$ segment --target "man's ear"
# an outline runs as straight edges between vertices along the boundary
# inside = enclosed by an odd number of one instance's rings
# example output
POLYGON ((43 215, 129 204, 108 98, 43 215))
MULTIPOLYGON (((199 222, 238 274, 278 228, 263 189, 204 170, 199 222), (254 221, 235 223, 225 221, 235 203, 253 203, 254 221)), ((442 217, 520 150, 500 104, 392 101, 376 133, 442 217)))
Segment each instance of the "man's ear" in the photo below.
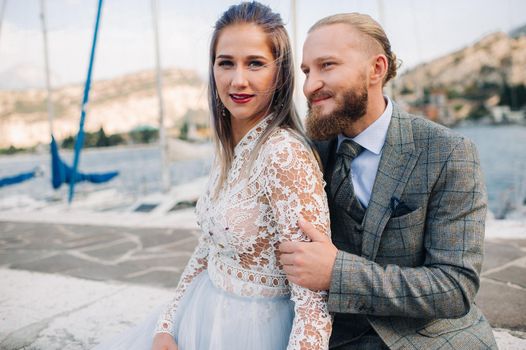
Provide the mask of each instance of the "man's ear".
POLYGON ((371 61, 370 72, 371 73, 369 79, 371 85, 382 84, 385 76, 386 76, 388 69, 388 61, 385 55, 379 54, 372 57, 371 61))

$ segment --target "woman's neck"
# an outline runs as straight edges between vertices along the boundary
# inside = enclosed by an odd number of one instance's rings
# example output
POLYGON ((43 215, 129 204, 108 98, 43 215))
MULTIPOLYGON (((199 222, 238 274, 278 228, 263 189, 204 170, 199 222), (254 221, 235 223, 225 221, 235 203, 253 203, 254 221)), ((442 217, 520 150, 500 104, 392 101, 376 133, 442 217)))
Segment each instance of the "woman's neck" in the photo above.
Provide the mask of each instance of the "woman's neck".
POLYGON ((243 119, 238 119, 234 117, 231 117, 232 137, 234 146, 236 146, 250 130, 252 130, 258 123, 264 119, 267 115, 262 116, 253 118, 243 119))

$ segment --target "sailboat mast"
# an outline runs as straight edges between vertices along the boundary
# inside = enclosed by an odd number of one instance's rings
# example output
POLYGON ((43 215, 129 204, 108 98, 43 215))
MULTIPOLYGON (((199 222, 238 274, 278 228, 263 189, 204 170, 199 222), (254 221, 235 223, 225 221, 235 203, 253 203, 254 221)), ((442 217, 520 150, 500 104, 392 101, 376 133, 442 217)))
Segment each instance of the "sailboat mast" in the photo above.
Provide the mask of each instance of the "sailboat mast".
MULTIPOLYGON (((380 24, 384 30, 385 32, 386 30, 386 24, 385 19, 384 4, 383 0, 377 0, 378 12, 378 19, 380 24)), ((394 88, 394 80, 389 81, 384 88, 385 93, 391 98, 395 99, 394 93, 395 89, 394 88)))
POLYGON ((306 105, 303 96, 302 91, 302 87, 300 82, 301 72, 299 68, 301 63, 300 61, 298 37, 297 8, 296 0, 291 0, 290 4, 291 20, 292 44, 293 55, 295 71, 294 98, 295 103, 298 113, 301 118, 305 117, 306 113, 306 105))
POLYGON ((47 94, 47 105, 48 117, 49 123, 50 135, 54 135, 53 134, 54 107, 52 101, 52 93, 50 81, 49 56, 48 47, 47 32, 46 15, 45 4, 45 0, 40 0, 40 8, 41 12, 40 15, 42 30, 43 38, 45 70, 45 75, 47 94))
POLYGON ((1 37, 1 32, 3 23, 3 19, 7 2, 7 0, 3 0, 2 3, 0 10, 0 39, 1 37))
POLYGON ((164 104, 162 90, 162 75, 160 57, 159 41, 158 18, 158 0, 151 0, 152 22, 153 26, 155 50, 156 74, 156 86, 158 98, 159 118, 159 142, 161 157, 161 171, 162 191, 168 191, 170 187, 170 170, 168 164, 168 155, 167 142, 164 123, 164 104))
POLYGON ((4 18, 5 8, 7 4, 7 0, 3 0, 2 3, 2 7, 0 7, 0 38, 2 38, 2 25, 4 22, 4 18))

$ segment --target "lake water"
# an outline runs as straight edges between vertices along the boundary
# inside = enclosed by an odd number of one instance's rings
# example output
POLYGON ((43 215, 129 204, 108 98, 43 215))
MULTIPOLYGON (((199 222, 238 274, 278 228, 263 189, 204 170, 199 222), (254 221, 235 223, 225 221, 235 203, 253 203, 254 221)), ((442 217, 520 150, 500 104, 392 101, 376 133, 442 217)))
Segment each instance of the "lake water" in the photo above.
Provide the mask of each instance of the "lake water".
POLYGON ((502 214, 507 204, 514 204, 523 203, 526 199, 526 127, 514 125, 492 126, 473 126, 456 128, 455 130, 473 140, 477 147, 479 152, 482 168, 488 190, 489 204, 490 209, 498 216, 502 214))
MULTIPOLYGON (((526 194, 526 127, 508 125, 510 126, 473 126, 456 128, 455 130, 473 140, 478 147, 483 171, 487 185, 490 209, 499 217, 507 203, 518 203, 525 200, 526 194)), ((108 184, 98 185, 83 183, 76 185, 79 191, 89 192, 99 188, 116 188, 120 193, 135 198, 160 190, 160 157, 158 149, 154 146, 120 147, 104 149, 87 149, 81 155, 81 170, 85 172, 101 172, 118 170, 121 174, 108 184)), ((29 171, 39 165, 44 169, 45 176, 17 185, 0 188, 0 197, 26 194, 38 200, 44 200, 54 197, 50 182, 50 161, 48 153, 38 155, 17 155, 0 157, 0 177, 11 176, 21 172, 29 171)), ((209 173, 210 159, 175 162, 171 166, 172 185, 180 184, 209 173)), ((61 150, 62 156, 71 165, 72 153, 61 150)))
MULTIPOLYGON (((82 151, 80 159, 80 171, 88 173, 119 171, 119 175, 113 180, 105 184, 94 184, 83 182, 76 185, 76 191, 89 192, 102 188, 114 188, 126 196, 136 198, 159 191, 161 187, 161 164, 159 148, 155 146, 142 146, 138 147, 113 147, 101 149, 87 149, 82 151)), ((30 171, 37 166, 42 166, 45 175, 17 185, 0 188, 0 196, 6 196, 26 194, 37 200, 44 200, 56 197, 51 186, 50 177, 50 157, 48 153, 44 154, 4 156, 0 158, 0 177, 9 176, 22 172, 30 171)), ((207 159, 179 161, 171 164, 170 168, 172 185, 178 185, 208 174, 211 160, 207 159)), ((60 150, 61 156, 66 163, 72 164, 73 152, 60 150)), ((66 186, 62 185, 61 191, 65 191, 66 186)))

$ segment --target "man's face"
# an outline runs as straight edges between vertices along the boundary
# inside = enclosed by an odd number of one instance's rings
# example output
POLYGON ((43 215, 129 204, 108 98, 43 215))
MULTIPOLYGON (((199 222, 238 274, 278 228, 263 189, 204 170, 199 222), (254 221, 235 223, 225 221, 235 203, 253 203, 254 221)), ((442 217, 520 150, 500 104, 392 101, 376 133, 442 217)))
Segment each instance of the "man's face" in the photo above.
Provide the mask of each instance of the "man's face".
POLYGON ((301 67, 306 76, 303 90, 308 102, 309 111, 306 123, 307 132, 310 137, 317 140, 324 140, 329 139, 343 132, 347 126, 364 116, 367 110, 368 96, 368 74, 369 60, 362 35, 349 25, 343 24, 333 24, 320 27, 309 34, 305 42, 303 50, 303 59, 301 67))

